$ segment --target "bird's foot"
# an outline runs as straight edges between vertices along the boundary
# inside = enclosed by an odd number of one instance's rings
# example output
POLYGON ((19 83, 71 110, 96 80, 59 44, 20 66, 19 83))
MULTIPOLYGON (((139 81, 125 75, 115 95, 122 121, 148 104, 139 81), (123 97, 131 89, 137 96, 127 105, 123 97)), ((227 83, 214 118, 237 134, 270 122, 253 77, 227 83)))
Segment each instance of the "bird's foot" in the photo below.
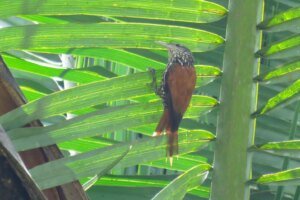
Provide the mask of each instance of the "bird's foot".
POLYGON ((157 136, 164 135, 168 134, 164 131, 157 131, 153 132, 152 136, 154 137, 157 136))
POLYGON ((148 67, 148 70, 152 77, 152 81, 150 85, 151 89, 155 92, 156 95, 161 96, 160 87, 157 86, 157 82, 156 71, 154 68, 148 67))
POLYGON ((157 132, 153 132, 152 137, 160 136, 159 135, 159 133, 157 132))

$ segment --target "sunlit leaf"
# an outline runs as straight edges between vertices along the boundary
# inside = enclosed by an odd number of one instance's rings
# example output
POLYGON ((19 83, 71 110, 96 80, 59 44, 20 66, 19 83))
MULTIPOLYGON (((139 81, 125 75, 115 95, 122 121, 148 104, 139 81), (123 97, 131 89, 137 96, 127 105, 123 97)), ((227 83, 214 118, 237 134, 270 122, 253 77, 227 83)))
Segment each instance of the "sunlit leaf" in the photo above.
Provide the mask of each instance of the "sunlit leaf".
POLYGON ((296 168, 294 169, 288 170, 272 174, 268 174, 261 176, 263 177, 258 178, 256 182, 259 184, 278 185, 299 185, 300 177, 300 168, 296 168))
POLYGON ((276 108, 276 107, 285 105, 292 102, 293 101, 297 100, 300 96, 300 80, 298 80, 295 82, 290 86, 281 92, 279 93, 274 97, 268 100, 268 101, 265 106, 260 109, 253 114, 255 116, 262 115, 276 108))
MULTIPOLYGON (((152 102, 154 103, 140 104, 134 104, 103 109, 62 122, 51 126, 43 127, 25 128, 13 129, 8 132, 17 150, 19 151, 48 145, 67 141, 73 139, 98 135, 113 131, 121 130, 125 128, 128 128, 158 121, 162 113, 163 107, 160 102, 152 102)), ((200 113, 206 112, 212 109, 217 103, 215 99, 203 96, 195 96, 191 103, 191 107, 186 113, 185 117, 196 117, 200 115, 200 113)), ((207 136, 213 138, 211 134, 207 136)))
POLYGON ((289 157, 294 158, 300 158, 300 140, 291 140, 291 141, 273 142, 268 143, 263 145, 259 147, 259 149, 273 154, 289 157))
MULTIPOLYGON (((70 157, 60 159, 41 165, 30 170, 33 178, 42 190, 43 189, 48 188, 82 178, 95 175, 100 171, 104 169, 130 147, 132 148, 127 155, 122 159, 116 167, 122 168, 160 159, 166 156, 166 144, 167 140, 166 136, 161 136, 157 137, 153 137, 131 142, 132 143, 123 143, 111 146, 112 147, 103 148, 80 154, 70 157), (51 173, 49 173, 49 169, 51 169, 51 173)), ((209 142, 209 140, 199 140, 198 134, 191 133, 186 135, 180 134, 179 137, 180 154, 196 151, 209 142)))
MULTIPOLYGON (((97 186, 103 186, 107 187, 111 186, 116 187, 133 188, 132 187, 140 189, 147 187, 159 187, 161 188, 167 186, 170 181, 176 177, 177 176, 171 175, 167 175, 145 176, 123 176, 109 175, 103 177, 94 184, 97 186)), ((208 198, 209 196, 209 187, 199 186, 187 192, 190 194, 194 194, 193 195, 204 198, 208 198)))
POLYGON ((82 185, 82 186, 85 191, 92 187, 97 181, 101 177, 108 173, 112 168, 116 165, 127 155, 131 148, 131 146, 130 145, 129 149, 119 156, 119 158, 118 158, 105 168, 97 173, 96 175, 83 184, 82 185))
POLYGON ((283 12, 276 15, 270 19, 265 21, 260 24, 259 23, 259 28, 269 31, 288 31, 299 32, 300 30, 300 7, 295 7, 297 8, 292 8, 288 10, 283 12))
MULTIPOLYGON (((40 99, 29 103, 0 117, 0 122, 6 130, 23 125, 36 119, 41 119, 53 116, 59 114, 73 111, 116 100, 120 100, 132 98, 148 94, 155 94, 151 84, 153 80, 153 74, 149 72, 144 72, 142 73, 138 73, 131 75, 109 79, 109 80, 94 82, 51 94, 40 99), (38 111, 43 110, 43 113, 38 111)), ((157 78, 162 76, 163 70, 157 72, 157 78)), ((156 81, 161 81, 161 78, 160 78, 156 81)))
MULTIPOLYGON (((110 146, 114 144, 118 144, 119 142, 102 138, 97 137, 97 139, 89 138, 79 138, 75 140, 67 141, 59 144, 59 147, 64 150, 69 150, 81 153, 93 150, 110 146)), ((193 155, 181 155, 176 158, 172 166, 168 163, 167 163, 165 158, 143 164, 144 165, 167 169, 171 170, 184 171, 189 169, 196 165, 207 163, 207 159, 197 154, 193 155)), ((188 133, 194 133, 198 135, 199 139, 208 140, 212 140, 215 138, 214 135, 207 131, 203 130, 190 130, 186 131, 179 131, 179 134, 185 135, 188 133)), ((151 134, 152 133, 155 127, 151 130, 151 134)))
POLYGON ((40 98, 44 97, 46 94, 35 90, 31 88, 23 86, 20 86, 21 89, 24 95, 29 102, 40 98))
POLYGON ((257 77, 256 76, 256 80, 269 83, 274 83, 286 81, 284 82, 290 82, 296 80, 300 78, 300 61, 298 60, 297 60, 277 67, 277 69, 261 74, 257 77))
POLYGON ((148 0, 134 1, 136 0, 118 1, 103 0, 101 1, 77 0, 66 0, 62 1, 58 0, 49 0, 41 3, 36 0, 32 1, 16 0, 12 3, 8 0, 3 1, 0 11, 0 17, 4 17, 24 15, 74 15, 78 14, 103 16, 128 17, 140 18, 159 19, 176 21, 201 22, 199 23, 215 21, 222 18, 227 12, 225 8, 216 4, 210 2, 204 1, 191 0, 187 2, 183 2, 179 0, 164 0, 158 1, 148 0), (25 2, 27 8, 23 8, 25 2))
POLYGON ((0 52, 15 49, 25 49, 32 50, 58 48, 94 48, 98 47, 121 48, 134 48, 157 49, 166 49, 155 42, 159 40, 169 42, 184 44, 189 47, 192 51, 205 51, 212 50, 220 45, 225 41, 222 37, 212 33, 198 29, 175 26, 168 26, 155 24, 135 23, 101 23, 97 24, 55 24, 57 25, 48 24, 20 26, 4 28, 0 29, 0 52))
POLYGON ((257 56, 271 58, 277 59, 282 58, 296 57, 297 56, 300 54, 300 34, 296 35, 278 42, 271 44, 271 46, 266 47, 257 52, 257 56))
POLYGON ((136 69, 144 71, 145 70, 150 67, 156 69, 162 69, 166 67, 166 64, 151 59, 125 50, 119 49, 94 48, 88 48, 66 49, 61 49, 55 48, 57 49, 41 49, 37 50, 40 52, 51 53, 59 54, 62 53, 76 55, 81 56, 85 56, 95 58, 99 58, 119 63, 129 66, 136 69))
POLYGON ((210 165, 200 165, 192 168, 179 176, 170 183, 152 198, 152 200, 166 200, 171 199, 169 200, 178 199, 183 199, 183 198, 189 189, 190 190, 196 187, 202 183, 206 178, 208 174, 208 170, 210 169, 210 165))
POLYGON ((32 74, 36 74, 49 77, 56 77, 71 81, 78 83, 87 83, 106 79, 106 77, 101 76, 95 72, 84 69, 66 69, 55 67, 57 68, 38 65, 24 60, 10 56, 4 55, 3 57, 6 63, 9 67, 9 68, 13 70, 17 70, 19 73, 24 72, 26 72, 32 74))

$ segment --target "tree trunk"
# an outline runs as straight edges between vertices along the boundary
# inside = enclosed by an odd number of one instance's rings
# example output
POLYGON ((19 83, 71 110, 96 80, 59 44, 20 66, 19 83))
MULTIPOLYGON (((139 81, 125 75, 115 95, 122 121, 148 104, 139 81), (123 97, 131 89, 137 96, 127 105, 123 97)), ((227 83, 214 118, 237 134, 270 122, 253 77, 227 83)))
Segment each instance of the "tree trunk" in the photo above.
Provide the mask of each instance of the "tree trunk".
MULTIPOLYGON (((0 116, 26 103, 25 97, 22 94, 16 82, 0 56, 0 116)), ((63 157, 62 154, 56 145, 25 151, 19 153, 28 170, 38 165, 63 157)), ((71 183, 60 186, 54 188, 43 190, 44 195, 50 200, 77 200, 88 199, 80 184, 78 181, 76 181, 71 183)), ((42 124, 38 121, 36 121, 26 126, 42 126, 42 124)), ((51 173, 51 169, 49 169, 49 173, 51 173)), ((1 166, 4 163, 0 163, 1 166)))
POLYGON ((260 60, 256 58, 254 54, 261 46, 261 31, 258 31, 256 27, 258 23, 262 21, 263 15, 263 6, 264 2, 261 0, 229 0, 229 9, 225 49, 223 67, 223 75, 221 84, 220 99, 220 111, 217 126, 217 136, 214 160, 211 197, 212 200, 248 200, 250 195, 250 189, 247 182, 251 177, 252 163, 251 154, 247 151, 254 141, 256 121, 250 115, 256 110, 257 102, 258 84, 253 82, 253 78, 259 73, 260 60))

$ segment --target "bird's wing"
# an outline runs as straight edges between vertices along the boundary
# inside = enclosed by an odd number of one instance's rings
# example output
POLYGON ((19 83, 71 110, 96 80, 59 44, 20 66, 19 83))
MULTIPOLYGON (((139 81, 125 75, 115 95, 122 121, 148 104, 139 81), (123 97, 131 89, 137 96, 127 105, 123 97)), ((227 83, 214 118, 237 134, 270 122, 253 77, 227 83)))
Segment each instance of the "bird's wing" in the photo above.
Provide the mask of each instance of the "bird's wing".
POLYGON ((177 64, 170 70, 169 71, 167 83, 170 96, 172 102, 172 106, 174 111, 175 112, 182 115, 184 114, 188 106, 192 96, 193 91, 195 87, 196 81, 196 77, 195 68, 193 67, 183 67, 177 64))

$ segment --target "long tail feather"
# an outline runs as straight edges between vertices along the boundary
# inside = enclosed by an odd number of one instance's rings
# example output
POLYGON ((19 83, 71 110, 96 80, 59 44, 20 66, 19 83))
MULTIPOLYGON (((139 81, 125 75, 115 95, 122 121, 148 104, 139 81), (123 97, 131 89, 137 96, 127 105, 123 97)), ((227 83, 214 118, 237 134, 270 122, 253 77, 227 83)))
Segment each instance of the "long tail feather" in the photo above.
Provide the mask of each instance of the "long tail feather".
POLYGON ((173 108, 171 105, 169 109, 165 109, 161 118, 157 126, 153 135, 154 136, 161 135, 164 130, 165 130, 168 138, 167 147, 167 156, 170 160, 170 164, 172 165, 173 157, 173 155, 177 155, 179 153, 178 140, 178 129, 182 116, 181 114, 174 112, 173 108))
POLYGON ((170 132, 172 133, 168 134, 168 155, 170 158, 174 156, 172 155, 177 155, 178 153, 178 131, 174 131, 176 132, 170 132))
POLYGON ((169 109, 169 111, 170 116, 169 117, 169 122, 166 127, 167 131, 166 131, 168 136, 167 155, 170 159, 170 163, 171 163, 173 159, 172 160, 173 155, 177 155, 179 153, 178 138, 178 131, 179 125, 182 119, 182 114, 175 112, 172 103, 169 109))

